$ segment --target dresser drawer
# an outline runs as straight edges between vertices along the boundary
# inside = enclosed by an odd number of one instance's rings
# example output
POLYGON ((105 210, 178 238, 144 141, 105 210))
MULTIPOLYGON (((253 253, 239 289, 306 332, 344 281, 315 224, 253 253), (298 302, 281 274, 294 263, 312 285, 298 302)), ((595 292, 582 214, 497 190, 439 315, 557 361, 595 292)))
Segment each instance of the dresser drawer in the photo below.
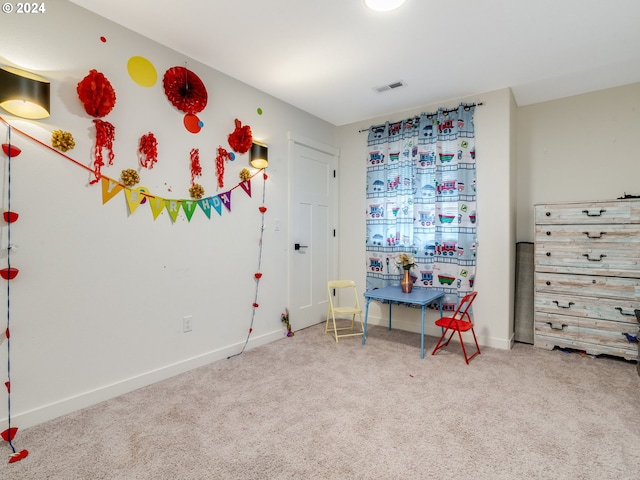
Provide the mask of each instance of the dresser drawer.
MULTIPOLYGON (((633 327, 637 327, 636 317, 634 311, 636 309, 640 309, 640 302, 633 302, 626 300, 603 298, 590 297, 577 295, 565 295, 554 293, 539 292, 535 297, 535 302, 534 307, 536 312, 543 312, 558 315, 569 315, 579 317, 589 318, 595 320, 605 320, 608 322, 615 322, 628 324, 633 327)), ((628 329, 631 327, 623 327, 628 329)))
POLYGON ((611 243, 607 242, 591 243, 543 241, 537 241, 534 256, 537 270, 573 273, 583 273, 587 274, 632 277, 640 277, 640 244, 632 242, 620 243, 611 243))
POLYGON ((603 244, 609 244, 614 246, 631 243, 640 244, 640 224, 601 224, 597 225, 581 224, 565 224, 561 225, 536 225, 535 232, 535 242, 548 243, 553 242, 579 244, 590 246, 597 246, 603 244))
POLYGON ((623 357, 629 360, 636 360, 638 352, 637 343, 630 342, 626 335, 638 336, 638 326, 630 323, 614 322, 588 319, 566 315, 559 315, 536 312, 535 317, 535 346, 550 349, 556 346, 563 348, 569 348, 583 350, 592 355, 606 354, 623 357))
POLYGON ((610 277, 606 277, 591 275, 583 275, 535 272, 535 287, 537 293, 550 293, 587 296, 597 298, 607 298, 625 300, 629 302, 640 302, 640 279, 636 278, 610 277))
POLYGON ((640 223, 640 217, 637 210, 639 202, 617 201, 599 202, 548 204, 535 206, 535 224, 615 224, 640 223))

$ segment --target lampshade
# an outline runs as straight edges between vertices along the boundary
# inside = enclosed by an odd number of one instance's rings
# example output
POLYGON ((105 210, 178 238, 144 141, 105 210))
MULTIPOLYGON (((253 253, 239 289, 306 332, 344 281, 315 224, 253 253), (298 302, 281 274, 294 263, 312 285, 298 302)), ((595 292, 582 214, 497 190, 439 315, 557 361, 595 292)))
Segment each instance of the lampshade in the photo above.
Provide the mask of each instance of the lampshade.
POLYGON ((250 152, 250 163, 252 167, 262 169, 268 167, 268 146, 254 142, 251 147, 250 152))
POLYGON ((32 119, 42 119, 50 116, 50 83, 43 77, 11 67, 2 67, 0 70, 0 107, 12 114, 23 118, 32 119))

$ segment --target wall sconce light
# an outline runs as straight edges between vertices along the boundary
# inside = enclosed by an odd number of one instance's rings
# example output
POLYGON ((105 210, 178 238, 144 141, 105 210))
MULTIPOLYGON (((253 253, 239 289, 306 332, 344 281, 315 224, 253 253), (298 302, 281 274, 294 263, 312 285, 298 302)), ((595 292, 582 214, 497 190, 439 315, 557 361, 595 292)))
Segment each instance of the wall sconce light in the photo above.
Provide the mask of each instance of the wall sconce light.
POLYGON ((23 118, 32 119, 42 119, 50 116, 50 82, 43 77, 11 67, 2 67, 0 70, 0 107, 12 114, 23 118))
POLYGON ((253 168, 263 169, 268 167, 268 147, 262 144, 254 142, 251 147, 250 152, 250 163, 253 168))

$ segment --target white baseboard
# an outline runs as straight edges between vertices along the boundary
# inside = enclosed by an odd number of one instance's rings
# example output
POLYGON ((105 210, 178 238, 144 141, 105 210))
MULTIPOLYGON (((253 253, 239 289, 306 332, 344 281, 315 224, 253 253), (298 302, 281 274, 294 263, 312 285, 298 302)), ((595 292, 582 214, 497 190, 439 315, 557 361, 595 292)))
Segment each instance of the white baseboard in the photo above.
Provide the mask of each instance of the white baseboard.
MULTIPOLYGON (((194 357, 108 385, 67 398, 54 403, 48 404, 26 412, 12 414, 12 425, 19 425, 22 430, 51 420, 56 418, 91 406, 118 396, 186 372, 199 367, 224 359, 241 352, 244 341, 237 344, 232 345, 194 357)), ((245 351, 283 338, 283 330, 279 329, 261 336, 250 338, 245 351)), ((0 418, 0 424, 6 424, 7 418, 0 418)))

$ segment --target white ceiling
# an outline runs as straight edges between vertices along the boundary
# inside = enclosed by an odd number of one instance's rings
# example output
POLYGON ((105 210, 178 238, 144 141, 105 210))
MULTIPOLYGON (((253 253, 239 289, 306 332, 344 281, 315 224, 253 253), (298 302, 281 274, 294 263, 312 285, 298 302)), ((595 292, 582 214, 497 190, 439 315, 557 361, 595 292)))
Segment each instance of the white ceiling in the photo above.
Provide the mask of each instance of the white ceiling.
POLYGON ((398 10, 385 14, 368 11, 360 0, 70 0, 77 4, 258 89, 338 126, 404 110, 466 97, 482 101, 481 93, 511 87, 518 105, 525 105, 640 81, 640 0, 409 0, 398 10), (374 88, 402 80, 407 86, 379 93, 374 88))

